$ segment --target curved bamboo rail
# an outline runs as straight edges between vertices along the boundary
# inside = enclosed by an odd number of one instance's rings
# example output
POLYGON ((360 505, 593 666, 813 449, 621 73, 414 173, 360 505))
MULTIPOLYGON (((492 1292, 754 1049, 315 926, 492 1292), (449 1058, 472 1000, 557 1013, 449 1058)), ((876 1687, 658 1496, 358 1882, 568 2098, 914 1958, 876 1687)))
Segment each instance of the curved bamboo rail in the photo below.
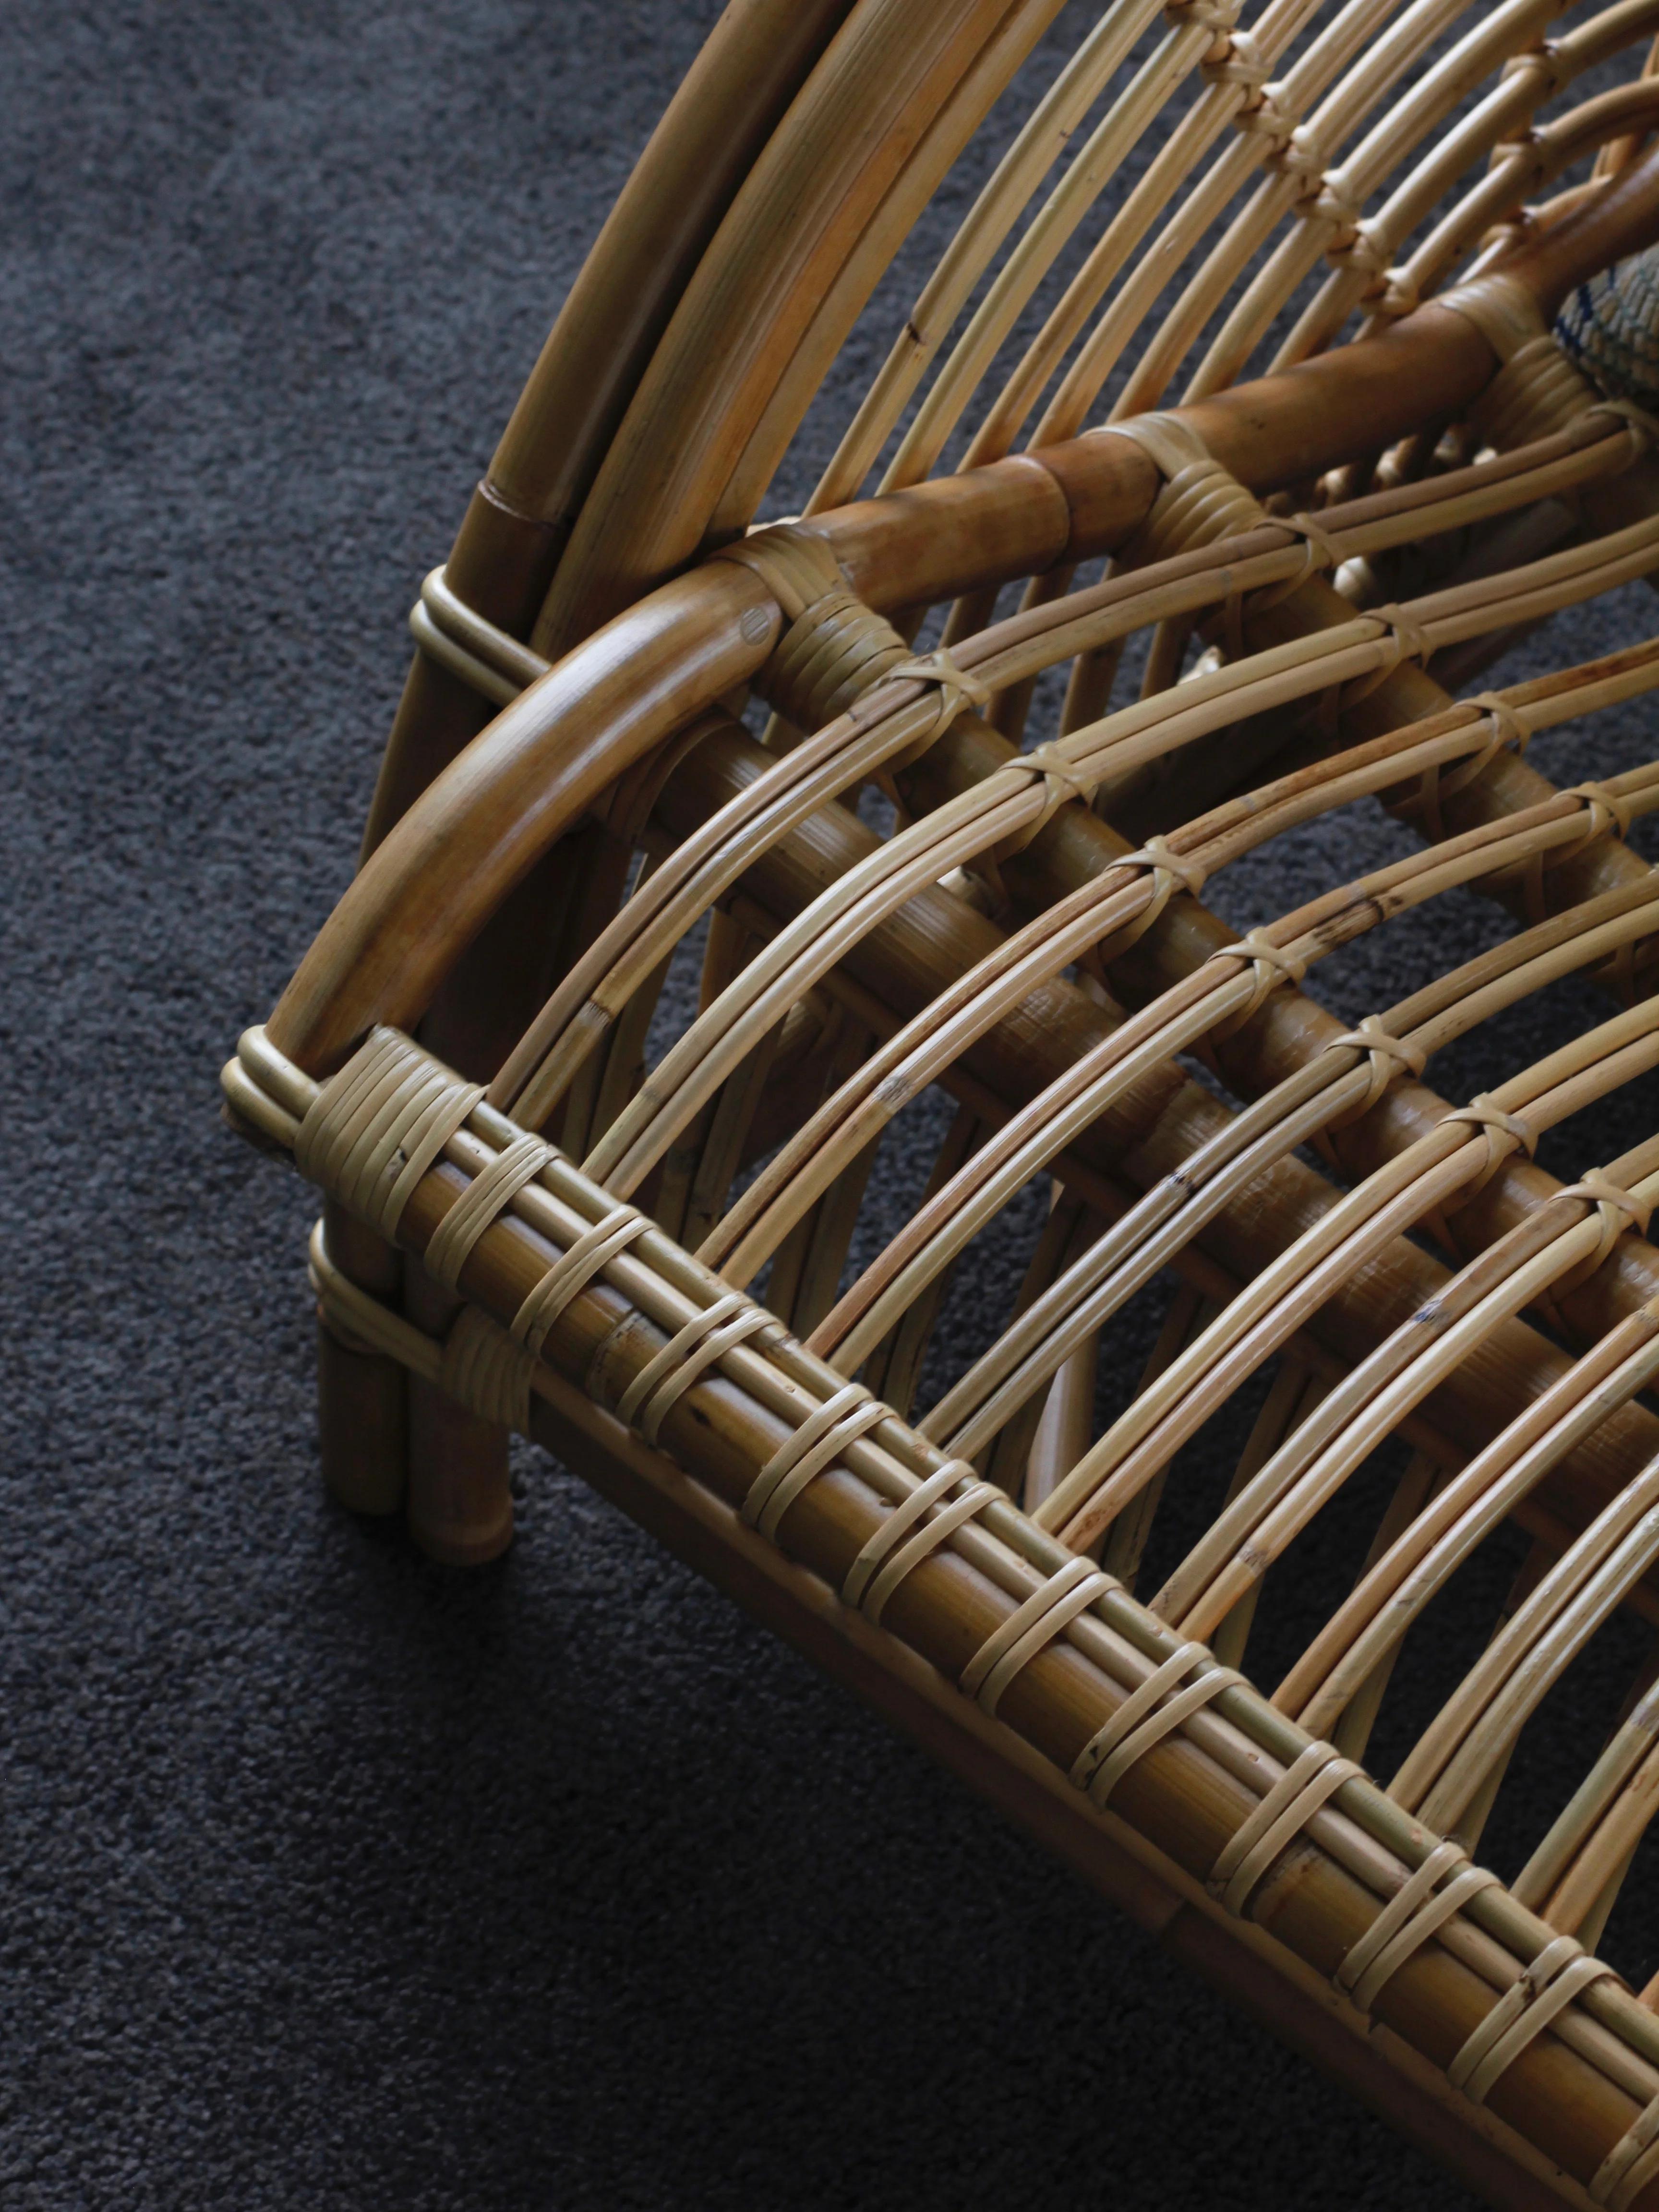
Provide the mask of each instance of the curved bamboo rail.
MULTIPOLYGON (((675 727, 757 672, 775 641, 778 615, 766 592, 728 562, 713 562, 659 590, 612 620, 516 701, 397 823, 343 900, 273 1016, 274 1036, 301 1063, 321 1072, 375 1018, 412 1023, 455 956, 534 862, 602 789, 675 727), (451 819, 466 820, 465 839, 453 839, 451 819)), ((917 599, 936 600, 1118 548, 1144 520, 1158 487, 1154 465, 1125 441, 1092 437, 994 470, 857 506, 816 522, 860 597, 877 609, 917 599)), ((1182 410, 1206 449, 1258 494, 1305 478, 1474 399, 1496 366, 1490 345, 1464 317, 1431 304, 1378 338, 1182 410)), ((1577 276, 1659 235, 1651 187, 1659 155, 1637 164, 1595 203, 1514 262, 1513 271, 1548 309, 1577 276)))

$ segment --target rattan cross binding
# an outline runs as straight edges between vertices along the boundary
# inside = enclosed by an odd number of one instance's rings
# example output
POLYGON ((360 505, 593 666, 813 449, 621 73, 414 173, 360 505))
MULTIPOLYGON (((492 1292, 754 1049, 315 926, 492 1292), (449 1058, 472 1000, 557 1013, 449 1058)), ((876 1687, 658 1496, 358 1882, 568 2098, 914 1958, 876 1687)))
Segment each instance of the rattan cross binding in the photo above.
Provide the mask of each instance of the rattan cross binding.
POLYGON ((1659 883, 1628 837, 1659 799, 1659 761, 1562 789, 1547 778, 1551 732, 1659 690, 1659 636, 1479 688, 1546 621, 1659 569, 1659 78, 1645 73, 1659 0, 1587 10, 1438 0, 1113 0, 1054 64, 1055 0, 733 0, 616 205, 413 626, 418 647, 353 882, 278 1003, 225 1070, 230 1118, 315 1182, 324 1470, 348 1505, 397 1512, 441 1558, 487 1559, 509 1539, 506 1431, 535 1437, 1012 1811, 1164 1940, 1501 2203, 1659 2208, 1659 1998, 1595 1951, 1659 1800, 1656 1666, 1586 1733, 1582 1778, 1514 1865, 1474 1856, 1522 1734, 1599 1631, 1659 1618, 1659 1133, 1564 1181, 1535 1161, 1540 1139, 1659 1066, 1659 883), (1001 148, 797 518, 754 525, 855 324, 991 113, 1001 148), (1494 902, 1486 949, 1352 1023, 1319 1004, 1318 964, 1406 910, 1471 890, 1494 902), (1267 841, 1364 803, 1400 820, 1398 857, 1349 881, 1330 836, 1318 894, 1239 934, 1206 907, 1206 886, 1267 841), (1389 1468, 1358 1578, 1316 1590, 1321 1623, 1279 1681, 1252 1674, 1287 1553, 1389 1468), (1435 1055, 1510 1007, 1577 978, 1581 1024, 1565 1043, 1467 1101, 1436 1093, 1435 1055), (927 1362, 954 1270, 1038 1191, 1024 1287, 939 1381, 927 1362), (1526 1562, 1485 1643, 1442 1684, 1418 1623, 1518 1522, 1526 1562), (1190 1440, 1241 1402, 1256 1410, 1227 1494, 1151 1577, 1190 1440), (931 1145, 931 1175, 893 1234, 872 1233, 872 1170, 931 1145), (1431 1716, 1386 1781, 1364 1766, 1379 1719, 1408 1688, 1431 1716), (1096 1419, 1136 1314, 1169 1304, 1141 1387, 1096 1419))

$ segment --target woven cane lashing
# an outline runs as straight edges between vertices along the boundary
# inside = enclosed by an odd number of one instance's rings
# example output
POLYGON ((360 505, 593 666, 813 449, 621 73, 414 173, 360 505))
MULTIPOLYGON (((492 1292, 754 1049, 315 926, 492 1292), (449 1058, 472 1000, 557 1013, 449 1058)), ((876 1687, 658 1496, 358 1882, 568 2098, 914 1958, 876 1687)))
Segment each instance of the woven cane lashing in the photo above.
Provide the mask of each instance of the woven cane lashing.
MULTIPOLYGON (((729 175, 651 350, 616 374, 607 436, 564 454, 533 391, 501 459, 524 514, 577 486, 542 606, 492 597, 466 533, 414 621, 420 653, 502 714, 389 833, 271 1017, 227 1072, 229 1103, 361 1225, 410 1254, 402 1314, 319 1237, 313 1268, 325 1328, 504 1425, 549 1437, 584 1408, 599 1451, 724 1516, 718 1542, 810 1577, 880 1680, 922 1658, 938 1737, 1060 1793, 1093 1852, 1125 1821, 1219 1944, 1254 1921, 1249 1972, 1340 1991, 1344 2034, 1378 2020, 1400 2038, 1402 2117, 1429 2096, 1481 2186, 1627 2204, 1658 2191, 1659 2028, 1616 1976, 1638 1850, 1659 1797, 1645 1675, 1538 1782, 1540 1723, 1634 1621, 1659 1621, 1659 1425, 1643 1395, 1659 1370, 1658 1151, 1644 1089, 1659 1060, 1659 895, 1641 851, 1659 777, 1639 728, 1659 650, 1638 623, 1612 653, 1580 641, 1575 611, 1659 569, 1659 441, 1641 384, 1659 100, 1630 52, 1659 32, 1659 8, 1233 7, 1115 5, 1034 94, 864 395, 837 427, 803 520, 750 529, 823 373, 908 228, 1055 14, 1052 8, 885 9, 866 0, 836 40, 804 21, 767 96, 794 88, 729 175), (499 1050, 460 1071, 414 1041, 489 963, 499 1050), (1251 904, 1261 852, 1317 856, 1299 903, 1251 904), (1436 1608, 1469 1595, 1498 1617, 1484 1650, 1449 1656, 1436 1608), (1520 1530, 1507 1598, 1480 1580, 1520 1530)), ((381 791, 400 793, 450 744, 416 674, 381 791)), ((666 177, 709 135, 693 96, 652 159, 666 177)))

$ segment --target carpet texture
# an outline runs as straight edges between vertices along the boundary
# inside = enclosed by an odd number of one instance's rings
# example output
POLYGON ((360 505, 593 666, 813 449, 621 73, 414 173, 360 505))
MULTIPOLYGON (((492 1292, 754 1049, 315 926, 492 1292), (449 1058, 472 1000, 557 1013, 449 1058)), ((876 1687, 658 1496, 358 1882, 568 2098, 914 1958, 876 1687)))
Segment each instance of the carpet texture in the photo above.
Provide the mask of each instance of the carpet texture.
MULTIPOLYGON (((518 1543, 495 1568, 455 1575, 327 1505, 315 1474, 304 1188, 222 1130, 216 1073, 239 1028, 264 1012, 344 882, 406 657, 405 611, 452 529, 580 258, 714 12, 708 0, 406 0, 62 3, 0 17, 6 225, 0 252, 4 618, 3 1098, 18 1157, 5 1175, 0 1645, 0 2202, 18 2210, 333 2208, 995 2207, 1463 2204, 1463 2191, 1159 1955, 1091 1894, 542 1456, 520 1457, 518 1543)), ((1242 869, 1218 902, 1249 921, 1281 910, 1332 861, 1397 849, 1400 832, 1359 812, 1242 869)), ((1459 937, 1485 942, 1496 925, 1474 899, 1425 925, 1356 951, 1330 983, 1344 1012, 1385 1004, 1459 937)), ((1539 748, 1561 781, 1644 757, 1647 717, 1636 712, 1539 748)), ((1446 1073, 1454 1089, 1583 1018, 1569 992, 1446 1073)), ((1621 1686, 1609 1674, 1540 1721, 1570 1751, 1621 1686)), ((1580 1166, 1628 1141, 1653 1103, 1646 1085, 1573 1147, 1580 1166)), ((1583 653, 1650 619, 1628 596, 1570 629, 1583 653)), ((1109 1386, 1127 1378, 1157 1316, 1127 1329, 1109 1386)))

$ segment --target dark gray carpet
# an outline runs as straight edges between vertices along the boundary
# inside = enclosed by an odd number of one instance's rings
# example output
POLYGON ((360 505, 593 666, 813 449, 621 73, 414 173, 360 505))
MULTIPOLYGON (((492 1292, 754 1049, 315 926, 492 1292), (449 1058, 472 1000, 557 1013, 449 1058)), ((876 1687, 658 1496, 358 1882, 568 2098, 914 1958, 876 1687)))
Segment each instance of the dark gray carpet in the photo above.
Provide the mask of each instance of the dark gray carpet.
MULTIPOLYGON (((1152 2205, 1462 2203, 1460 2191, 1158 1956, 1091 1894, 544 1460, 524 1455, 518 1546, 492 1571, 452 1576, 325 1505, 314 1472, 302 1188, 220 1129, 215 1076, 238 1028, 265 1010, 345 879, 404 661, 406 607, 448 535, 568 281, 714 9, 648 0, 134 4, 62 3, 0 18, 3 173, 4 864, 3 1507, 0 1575, 3 1822, 0 2199, 8 2208, 509 2208, 1152 2205)), ((1294 890, 1296 854, 1240 882, 1254 919, 1294 890)), ((1378 1004, 1362 960, 1340 988, 1378 1004)))

